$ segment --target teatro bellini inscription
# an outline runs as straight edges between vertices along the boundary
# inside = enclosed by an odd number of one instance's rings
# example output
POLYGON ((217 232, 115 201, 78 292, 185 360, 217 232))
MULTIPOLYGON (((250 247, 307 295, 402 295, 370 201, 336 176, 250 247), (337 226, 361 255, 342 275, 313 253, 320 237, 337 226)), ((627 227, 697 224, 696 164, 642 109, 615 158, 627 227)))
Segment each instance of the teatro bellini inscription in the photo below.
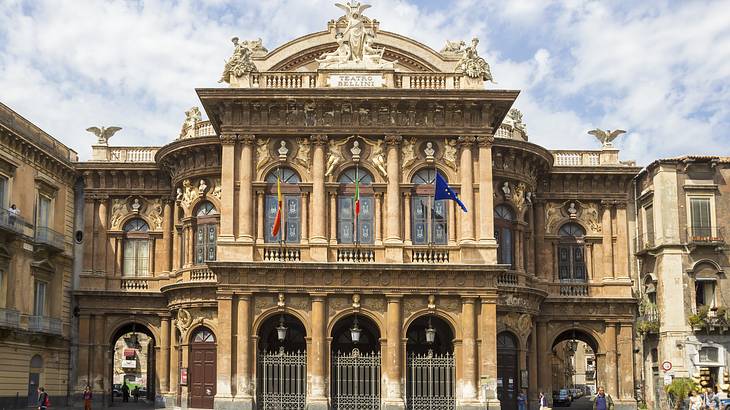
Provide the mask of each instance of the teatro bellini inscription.
POLYGON ((332 74, 328 76, 328 84, 334 88, 376 88, 385 86, 383 75, 374 74, 332 74))

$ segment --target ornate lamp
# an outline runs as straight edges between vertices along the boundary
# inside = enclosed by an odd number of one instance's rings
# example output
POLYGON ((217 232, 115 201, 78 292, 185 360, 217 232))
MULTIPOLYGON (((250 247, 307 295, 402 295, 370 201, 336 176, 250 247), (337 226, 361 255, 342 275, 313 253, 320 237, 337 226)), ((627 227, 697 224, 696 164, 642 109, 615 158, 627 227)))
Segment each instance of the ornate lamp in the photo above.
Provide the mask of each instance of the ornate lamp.
POLYGON ((288 328, 285 326, 284 321, 284 316, 282 315, 279 320, 279 325, 276 327, 277 335, 279 342, 283 342, 286 338, 288 328))
POLYGON ((358 325, 358 321, 356 316, 355 316, 352 327, 350 329, 352 343, 359 343, 362 331, 362 330, 358 325))
POLYGON ((436 333, 436 329, 432 327, 431 319, 429 316, 428 322, 428 326, 425 331, 426 338, 426 342, 429 344, 433 344, 435 340, 436 333))

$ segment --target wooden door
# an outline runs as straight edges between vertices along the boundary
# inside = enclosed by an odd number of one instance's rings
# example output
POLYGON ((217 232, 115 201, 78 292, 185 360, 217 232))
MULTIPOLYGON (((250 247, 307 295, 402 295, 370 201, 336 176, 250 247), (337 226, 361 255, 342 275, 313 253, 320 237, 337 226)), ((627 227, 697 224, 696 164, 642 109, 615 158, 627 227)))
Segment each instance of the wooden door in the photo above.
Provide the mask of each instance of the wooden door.
POLYGON ((206 329, 201 329, 195 335, 191 344, 189 373, 190 395, 190 406, 193 408, 213 408, 214 398, 216 391, 216 349, 215 340, 211 332, 206 329))
POLYGON ((518 380, 518 357, 517 340, 513 335, 507 332, 503 332, 497 335, 497 364, 498 370, 497 389, 498 399, 501 401, 501 410, 513 410, 517 409, 517 398, 519 385, 518 380))

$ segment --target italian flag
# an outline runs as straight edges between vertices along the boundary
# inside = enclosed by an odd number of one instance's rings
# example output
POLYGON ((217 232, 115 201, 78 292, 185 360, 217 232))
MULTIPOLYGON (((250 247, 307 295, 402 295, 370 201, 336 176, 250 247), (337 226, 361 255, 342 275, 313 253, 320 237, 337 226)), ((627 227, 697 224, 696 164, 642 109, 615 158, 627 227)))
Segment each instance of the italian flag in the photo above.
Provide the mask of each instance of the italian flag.
POLYGON ((272 236, 276 237, 279 233, 281 226, 281 222, 282 214, 281 216, 282 206, 282 202, 283 204, 282 198, 280 182, 280 178, 277 176, 277 201, 278 199, 277 207, 277 211, 272 230, 272 236))
POLYGON ((354 198, 355 208, 355 218, 357 219, 360 213, 360 204, 359 183, 359 178, 356 177, 355 186, 355 194, 354 198))

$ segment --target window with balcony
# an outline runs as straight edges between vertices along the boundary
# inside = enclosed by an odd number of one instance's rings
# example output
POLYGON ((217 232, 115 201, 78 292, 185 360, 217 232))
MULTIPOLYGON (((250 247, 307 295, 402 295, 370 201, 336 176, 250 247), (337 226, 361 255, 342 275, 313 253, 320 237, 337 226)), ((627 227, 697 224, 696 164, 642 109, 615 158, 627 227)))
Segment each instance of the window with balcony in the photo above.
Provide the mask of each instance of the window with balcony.
POLYGON ((709 279, 708 280, 697 278, 695 281, 695 299, 697 311, 699 311, 702 306, 706 306, 712 309, 713 308, 717 307, 716 298, 716 281, 709 279))
POLYGON ((7 177, 0 175, 0 208, 8 208, 8 193, 9 181, 7 177))
POLYGON ((198 205, 195 213, 196 217, 195 226, 196 231, 195 240, 195 260, 197 264, 202 264, 208 261, 216 261, 216 251, 217 235, 219 219, 219 213, 213 204, 207 201, 198 205))
POLYGON ((337 201, 337 228, 338 242, 344 244, 360 243, 365 244, 372 244, 374 240, 374 200, 372 187, 373 177, 369 172, 356 168, 351 168, 342 173, 338 180, 340 186, 337 201), (357 198, 359 198, 359 214, 357 214, 357 198))
POLYGON ((6 272, 4 269, 0 268, 0 308, 5 308, 7 304, 7 293, 6 276, 6 272))
POLYGON ((559 280, 562 282, 585 282, 587 279, 585 256, 585 246, 584 241, 585 231, 580 225, 571 222, 564 225, 560 228, 559 233, 560 237, 557 252, 559 280))
POLYGON ((705 346, 700 348, 699 353, 699 362, 704 363, 717 363, 719 360, 718 347, 705 346))
POLYGON ((717 236, 712 224, 711 201, 711 197, 694 197, 689 199, 690 205, 690 225, 689 229, 690 235, 689 242, 701 242, 712 241, 717 236))
POLYGON ((435 170, 431 168, 419 170, 413 177, 411 181, 415 186, 411 201, 411 235, 413 244, 420 245, 432 244, 443 245, 448 244, 448 226, 447 222, 448 212, 448 207, 447 200, 434 200, 434 192, 435 170))
POLYGON ((498 244, 497 253, 497 259, 498 263, 513 266, 514 260, 514 228, 515 218, 514 213, 511 208, 505 205, 499 205, 494 208, 494 220, 495 238, 498 244))
POLYGON ((50 227, 51 217, 51 199, 44 195, 39 195, 38 204, 38 211, 37 215, 36 224, 39 227, 43 227, 47 228, 50 227))
POLYGON ((266 176, 267 188, 265 199, 265 243, 272 243, 283 242, 288 243, 299 243, 301 238, 301 203, 299 185, 301 180, 298 174, 293 170, 289 168, 279 168, 272 171, 266 176), (280 228, 276 235, 273 235, 273 229, 276 218, 278 207, 278 199, 277 180, 280 180, 280 185, 282 197, 281 223, 280 228))
POLYGON ((150 240, 148 232, 149 228, 148 224, 142 219, 133 219, 126 223, 123 228, 124 233, 123 248, 123 266, 122 271, 124 276, 149 276, 149 244, 150 240))
POLYGON ((47 299, 46 301, 48 283, 44 281, 39 280, 35 280, 34 297, 34 307, 33 312, 34 316, 47 316, 47 299))

